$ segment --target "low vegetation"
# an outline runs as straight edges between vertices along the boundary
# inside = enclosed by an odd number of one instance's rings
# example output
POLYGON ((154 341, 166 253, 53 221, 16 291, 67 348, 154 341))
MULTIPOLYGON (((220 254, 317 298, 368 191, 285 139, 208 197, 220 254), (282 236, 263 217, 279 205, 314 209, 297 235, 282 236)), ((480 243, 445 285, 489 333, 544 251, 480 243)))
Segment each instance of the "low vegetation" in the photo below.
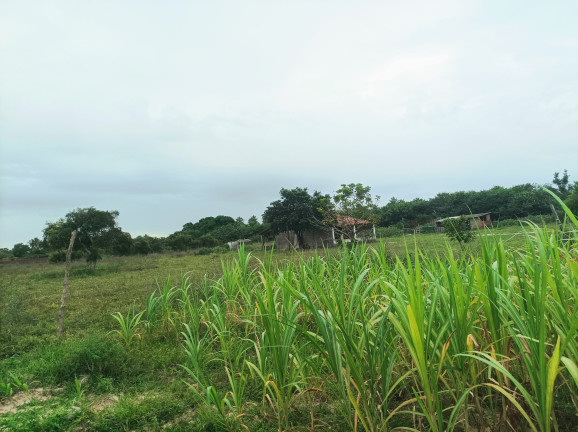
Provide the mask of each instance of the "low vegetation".
POLYGON ((55 340, 56 313, 63 270, 47 264, 3 264, 2 286, 0 389, 2 404, 0 430, 83 430, 106 431, 139 430, 254 430, 355 430, 382 431, 395 429, 432 430, 572 430, 578 406, 578 265, 575 242, 561 242, 554 230, 529 224, 519 235, 490 231, 473 240, 465 249, 453 250, 442 235, 400 237, 370 246, 355 244, 344 249, 300 254, 240 250, 237 255, 160 255, 107 259, 95 269, 84 266, 72 267, 73 289, 66 316, 64 341, 55 340))

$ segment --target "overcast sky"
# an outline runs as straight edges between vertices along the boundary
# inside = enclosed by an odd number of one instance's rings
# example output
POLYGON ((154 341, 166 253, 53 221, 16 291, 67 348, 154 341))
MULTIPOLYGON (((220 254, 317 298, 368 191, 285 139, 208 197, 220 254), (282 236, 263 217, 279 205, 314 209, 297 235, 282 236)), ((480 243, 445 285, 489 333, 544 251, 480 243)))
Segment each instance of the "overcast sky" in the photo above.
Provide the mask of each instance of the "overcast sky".
POLYGON ((54 221, 79 206, 120 211, 119 226, 132 234, 167 235, 207 215, 260 216, 282 187, 303 187, 332 194, 341 183, 358 182, 371 186, 384 205, 393 196, 404 199, 429 198, 440 192, 487 189, 495 185, 550 182, 554 172, 568 168, 572 180, 578 180, 578 1, 564 1, 261 1, 56 1, 0 0, 0 248, 41 236, 45 221, 54 221))

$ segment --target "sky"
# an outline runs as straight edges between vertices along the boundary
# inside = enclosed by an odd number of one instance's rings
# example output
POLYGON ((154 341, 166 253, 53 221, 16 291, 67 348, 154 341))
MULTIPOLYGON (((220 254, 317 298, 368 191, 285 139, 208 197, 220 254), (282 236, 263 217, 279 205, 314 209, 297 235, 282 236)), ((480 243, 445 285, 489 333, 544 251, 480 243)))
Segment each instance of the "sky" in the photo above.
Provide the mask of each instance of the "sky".
POLYGON ((168 235, 205 216, 260 217, 270 202, 278 199, 280 188, 304 187, 332 194, 343 183, 363 183, 386 204, 391 199, 430 198, 441 192, 488 189, 496 185, 551 182, 554 172, 568 169, 571 181, 578 180, 578 7, 577 1, 307 1, 64 1, 0 0, 0 248, 41 236, 46 222, 54 222, 73 209, 93 206, 101 210, 119 210, 118 225, 132 234, 168 235))

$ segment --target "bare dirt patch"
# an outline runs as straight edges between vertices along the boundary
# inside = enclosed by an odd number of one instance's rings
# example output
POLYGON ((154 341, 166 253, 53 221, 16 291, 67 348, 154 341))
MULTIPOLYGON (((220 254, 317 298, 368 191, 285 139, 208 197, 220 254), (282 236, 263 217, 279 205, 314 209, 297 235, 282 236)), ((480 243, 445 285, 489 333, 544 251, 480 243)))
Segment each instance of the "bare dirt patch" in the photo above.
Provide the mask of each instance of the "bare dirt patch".
POLYGON ((119 400, 118 396, 114 395, 108 395, 103 397, 99 397, 90 403, 90 407, 93 412, 98 412, 111 407, 116 404, 119 400))
POLYGON ((15 394, 10 398, 0 403, 0 415, 12 413, 16 413, 20 407, 29 403, 33 400, 38 401, 44 401, 50 398, 52 396, 45 389, 41 388, 31 389, 29 392, 19 392, 15 394))

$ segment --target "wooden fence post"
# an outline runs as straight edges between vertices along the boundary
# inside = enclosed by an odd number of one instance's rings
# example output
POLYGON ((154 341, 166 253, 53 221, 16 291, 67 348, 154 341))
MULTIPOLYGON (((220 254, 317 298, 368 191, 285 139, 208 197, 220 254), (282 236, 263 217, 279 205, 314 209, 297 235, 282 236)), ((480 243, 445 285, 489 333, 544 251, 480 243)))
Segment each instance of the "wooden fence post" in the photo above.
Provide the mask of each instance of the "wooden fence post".
POLYGON ((60 340, 63 330, 63 324, 64 312, 66 304, 66 298, 68 289, 69 281, 69 274, 71 266, 72 251, 75 240, 77 233, 75 229, 71 234, 69 246, 67 252, 66 259, 65 274, 59 314, 58 329, 58 333, 57 335, 60 340))

